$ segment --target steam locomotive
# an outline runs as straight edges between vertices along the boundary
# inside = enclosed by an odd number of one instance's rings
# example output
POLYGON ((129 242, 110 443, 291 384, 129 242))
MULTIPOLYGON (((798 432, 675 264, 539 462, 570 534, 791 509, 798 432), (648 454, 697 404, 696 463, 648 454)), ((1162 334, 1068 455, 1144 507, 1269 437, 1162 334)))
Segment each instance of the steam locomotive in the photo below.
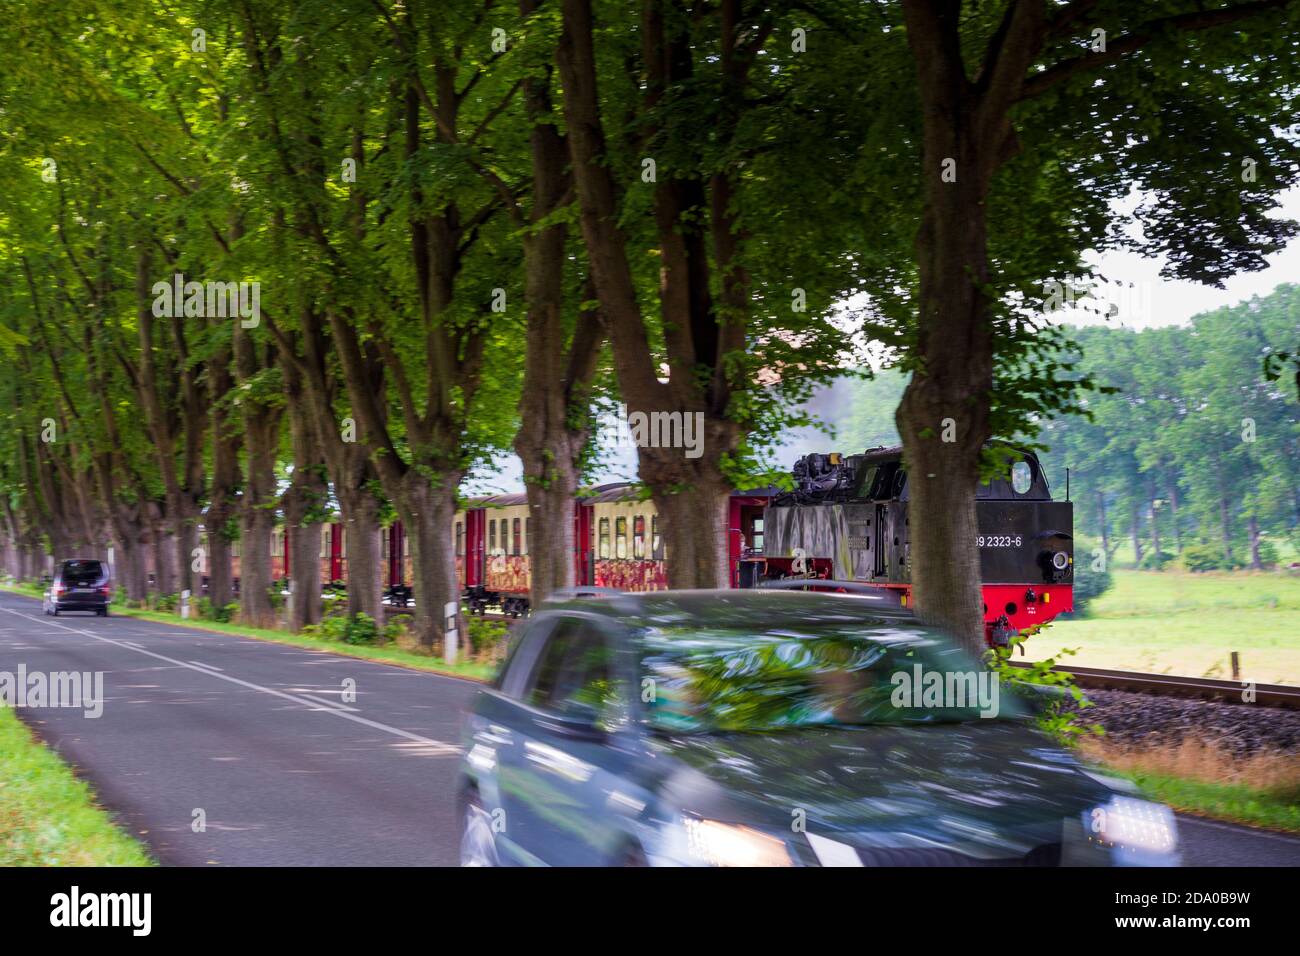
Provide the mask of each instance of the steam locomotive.
MULTIPOLYGON (((869 583, 897 594, 901 605, 909 605, 912 595, 909 531, 909 485, 900 447, 878 447, 858 455, 814 454, 801 458, 793 468, 794 490, 774 496, 765 512, 766 544, 761 571, 763 578, 799 576, 869 583)), ((1004 444, 1003 457, 1009 461, 1005 474, 979 486, 976 503, 977 533, 987 642, 1004 647, 1014 633, 1048 622, 1058 614, 1072 609, 1073 554, 1072 503, 1053 500, 1040 462, 1034 453, 1004 444)))

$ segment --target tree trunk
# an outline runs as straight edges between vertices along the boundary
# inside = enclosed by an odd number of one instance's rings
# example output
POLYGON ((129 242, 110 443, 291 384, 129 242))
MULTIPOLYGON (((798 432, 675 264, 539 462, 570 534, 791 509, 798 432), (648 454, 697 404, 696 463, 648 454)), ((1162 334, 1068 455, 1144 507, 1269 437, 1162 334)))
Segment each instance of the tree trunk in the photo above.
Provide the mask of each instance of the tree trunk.
POLYGON ((1254 570, 1262 570, 1263 566, 1260 555, 1260 542, 1261 538, 1259 524, 1255 515, 1251 514, 1248 520, 1248 530, 1251 559, 1250 567, 1254 570))
POLYGON ((1141 567, 1143 556, 1140 519, 1141 511, 1138 501, 1134 500, 1130 506, 1131 539, 1134 551, 1135 567, 1141 567))
POLYGON ((1183 548, 1183 544, 1181 530, 1179 523, 1177 482, 1169 484, 1169 495, 1171 519, 1172 528, 1175 542, 1176 554, 1181 555, 1183 548))
POLYGON ((728 506, 731 487, 721 473, 718 458, 707 453, 696 459, 685 458, 683 449, 659 449, 642 447, 638 449, 640 475, 650 490, 656 508, 661 516, 669 588, 727 588, 730 582, 728 554, 728 506))
POLYGON ((292 603, 289 625, 294 632, 321 620, 321 578, 318 554, 324 508, 328 495, 324 466, 310 409, 303 394, 303 381, 295 365, 284 369, 294 467, 291 483, 284 497, 286 524, 286 556, 288 560, 292 603))
POLYGON ((317 521, 306 524, 292 523, 287 516, 286 553, 289 559, 292 605, 289 626, 292 631, 299 632, 306 626, 319 623, 322 617, 322 586, 320 564, 318 556, 323 524, 317 521))
POLYGON ((278 415, 263 407, 261 414, 274 420, 274 428, 266 421, 250 424, 247 443, 248 449, 247 479, 241 516, 240 621, 255 627, 271 628, 276 625, 275 612, 270 592, 273 582, 271 556, 272 537, 275 526, 276 479, 274 471, 278 434, 278 415))
POLYGON ((1158 513, 1154 497, 1150 499, 1150 514, 1152 541, 1156 561, 1160 562, 1161 547, 1161 543, 1158 519, 1158 513))
POLYGON ((1221 534, 1225 559, 1230 569, 1234 562, 1232 550, 1231 504, 1228 496, 1221 496, 1220 503, 1221 534))
MULTIPOLYGON (((452 607, 460 654, 467 645, 466 634, 459 609, 459 593, 455 570, 454 535, 455 496, 462 476, 458 474, 445 475, 434 484, 412 469, 405 476, 397 506, 412 548, 415 608, 414 629, 421 646, 431 649, 445 636, 446 608, 452 607)), ((445 659, 447 650, 444 642, 437 650, 445 659)))
POLYGON ((347 612, 349 616, 363 613, 380 625, 385 621, 382 601, 384 576, 380 545, 379 501, 369 491, 362 488, 346 493, 340 492, 338 497, 344 526, 344 549, 347 565, 347 612))
POLYGON ((1105 500, 1104 492, 1098 489, 1097 498, 1099 523, 1103 554, 1108 558, 1111 554, 1108 530, 1108 518, 1105 500))
POLYGON ((574 468, 560 468, 557 460, 551 463, 549 484, 543 485, 530 483, 526 485, 531 528, 527 543, 530 569, 530 600, 534 609, 548 596, 559 590, 573 587, 576 583, 575 548, 573 502, 578 483, 574 468))

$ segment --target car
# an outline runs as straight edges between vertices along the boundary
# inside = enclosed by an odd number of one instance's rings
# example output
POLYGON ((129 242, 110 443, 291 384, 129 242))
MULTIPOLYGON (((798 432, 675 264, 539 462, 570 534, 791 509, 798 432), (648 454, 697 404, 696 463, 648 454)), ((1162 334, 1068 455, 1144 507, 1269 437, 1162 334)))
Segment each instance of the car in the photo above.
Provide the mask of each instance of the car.
POLYGON ((43 609, 47 615, 57 616, 64 611, 92 611, 101 616, 108 616, 111 599, 111 591, 108 566, 98 559, 74 559, 61 561, 57 567, 52 582, 44 594, 43 609))
POLYGON ((1138 798, 1131 786, 1083 764, 1033 725, 1035 694, 1000 687, 995 674, 887 597, 758 589, 621 594, 550 602, 519 626, 498 677, 477 696, 469 715, 456 791, 462 865, 781 865, 928 866, 1176 865, 1179 861, 1174 817, 1167 807, 1138 798))

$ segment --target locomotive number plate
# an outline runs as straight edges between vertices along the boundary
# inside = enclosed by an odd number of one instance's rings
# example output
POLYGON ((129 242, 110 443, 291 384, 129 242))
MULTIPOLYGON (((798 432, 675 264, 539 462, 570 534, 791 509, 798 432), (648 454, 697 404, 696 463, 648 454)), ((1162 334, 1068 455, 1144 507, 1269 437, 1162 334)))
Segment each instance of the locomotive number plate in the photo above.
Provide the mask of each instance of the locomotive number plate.
POLYGON ((991 536, 977 536, 977 546, 981 548, 998 548, 1017 547, 1021 546, 1023 540, 1021 536, 1002 536, 995 535, 991 536))

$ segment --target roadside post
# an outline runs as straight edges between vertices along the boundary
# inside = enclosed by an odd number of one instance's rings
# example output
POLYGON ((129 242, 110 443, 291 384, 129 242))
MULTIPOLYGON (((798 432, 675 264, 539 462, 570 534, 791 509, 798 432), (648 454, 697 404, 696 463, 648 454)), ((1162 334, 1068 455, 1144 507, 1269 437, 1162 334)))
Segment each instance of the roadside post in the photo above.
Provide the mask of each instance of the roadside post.
POLYGON ((190 616, 190 601, 191 591, 188 589, 183 589, 181 592, 180 615, 182 619, 188 619, 190 616))
POLYGON ((444 611, 445 617, 445 660, 448 665, 456 663, 458 635, 456 627, 458 610, 458 601, 446 602, 444 611))

